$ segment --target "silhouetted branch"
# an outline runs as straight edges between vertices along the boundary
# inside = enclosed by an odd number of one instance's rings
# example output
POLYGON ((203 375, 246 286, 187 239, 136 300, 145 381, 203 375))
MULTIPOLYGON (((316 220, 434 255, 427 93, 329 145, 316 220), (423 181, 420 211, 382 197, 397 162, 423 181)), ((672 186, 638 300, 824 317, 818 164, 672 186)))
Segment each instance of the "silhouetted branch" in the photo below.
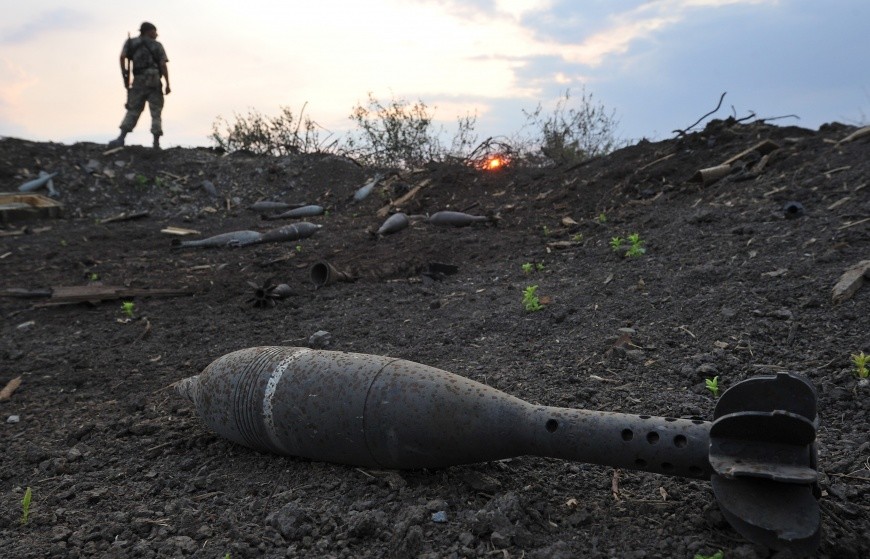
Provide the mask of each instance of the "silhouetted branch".
POLYGON ((693 128, 707 117, 717 112, 721 108, 722 102, 727 92, 723 92, 720 97, 719 101, 716 107, 711 111, 702 116, 698 120, 688 127, 682 130, 678 129, 672 132, 681 136, 687 134, 689 130, 693 128))

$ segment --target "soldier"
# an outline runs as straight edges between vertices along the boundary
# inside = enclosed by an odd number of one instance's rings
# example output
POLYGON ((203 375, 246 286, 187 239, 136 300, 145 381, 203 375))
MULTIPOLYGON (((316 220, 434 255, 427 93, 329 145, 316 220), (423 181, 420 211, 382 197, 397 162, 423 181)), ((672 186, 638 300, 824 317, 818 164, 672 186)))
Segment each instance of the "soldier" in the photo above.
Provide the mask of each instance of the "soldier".
POLYGON ((125 42, 120 57, 120 62, 124 86, 127 91, 126 114, 120 126, 121 133, 119 137, 109 142, 109 147, 123 146, 127 134, 133 130, 144 108, 147 100, 152 119, 153 149, 160 149, 159 139, 162 134, 161 113, 164 101, 161 78, 166 79, 165 94, 171 93, 167 65, 168 59, 161 43, 155 40, 158 35, 155 25, 144 21, 140 27, 140 35, 125 42), (131 88, 129 83, 130 73, 128 60, 132 62, 133 83, 131 88))

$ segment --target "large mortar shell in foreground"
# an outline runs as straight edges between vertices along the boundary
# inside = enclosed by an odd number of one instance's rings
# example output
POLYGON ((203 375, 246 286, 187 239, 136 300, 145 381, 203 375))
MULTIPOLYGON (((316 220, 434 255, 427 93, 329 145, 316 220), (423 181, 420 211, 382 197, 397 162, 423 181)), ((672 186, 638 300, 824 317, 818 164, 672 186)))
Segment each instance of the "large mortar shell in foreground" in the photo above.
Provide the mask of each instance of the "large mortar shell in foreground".
POLYGON ((709 422, 537 406, 487 386, 443 370, 400 359, 363 354, 288 347, 257 347, 233 352, 215 360, 199 375, 177 382, 178 391, 193 401, 202 420, 220 435, 256 450, 366 467, 395 468, 433 468, 526 455, 538 455, 695 478, 709 478, 709 422))

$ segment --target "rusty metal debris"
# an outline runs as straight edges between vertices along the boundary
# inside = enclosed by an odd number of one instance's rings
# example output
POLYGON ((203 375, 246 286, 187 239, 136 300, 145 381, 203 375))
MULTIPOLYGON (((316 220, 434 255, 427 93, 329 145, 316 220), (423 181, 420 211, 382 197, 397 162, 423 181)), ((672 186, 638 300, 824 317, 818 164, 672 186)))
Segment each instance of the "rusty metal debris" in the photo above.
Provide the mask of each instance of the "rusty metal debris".
POLYGON ((719 398, 713 422, 534 405, 475 381, 429 366, 389 357, 291 347, 254 347, 227 354, 212 362, 201 374, 176 382, 176 390, 194 403, 202 420, 222 437, 257 450, 363 467, 404 469, 435 468, 528 455, 559 458, 668 475, 712 480, 713 489, 725 517, 742 536, 774 548, 810 553, 819 545, 820 535, 815 437, 818 425, 815 388, 802 376, 788 373, 757 377, 735 384, 719 398))

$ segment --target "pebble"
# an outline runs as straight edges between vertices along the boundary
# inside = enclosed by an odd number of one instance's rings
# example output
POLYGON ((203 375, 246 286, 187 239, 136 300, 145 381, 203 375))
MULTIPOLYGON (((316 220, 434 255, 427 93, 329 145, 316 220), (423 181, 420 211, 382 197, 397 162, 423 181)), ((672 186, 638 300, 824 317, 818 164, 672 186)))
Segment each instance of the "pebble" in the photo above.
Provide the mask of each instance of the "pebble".
POLYGON ((328 332, 323 330, 319 330, 311 335, 308 341, 310 347, 314 349, 320 349, 328 346, 331 340, 331 334, 328 332))
POLYGON ((438 523, 447 523, 447 516, 446 512, 442 510, 432 513, 431 518, 433 522, 438 523))
POLYGON ((20 416, 18 415, 9 415, 6 421, 9 424, 16 424, 20 422, 20 416))

